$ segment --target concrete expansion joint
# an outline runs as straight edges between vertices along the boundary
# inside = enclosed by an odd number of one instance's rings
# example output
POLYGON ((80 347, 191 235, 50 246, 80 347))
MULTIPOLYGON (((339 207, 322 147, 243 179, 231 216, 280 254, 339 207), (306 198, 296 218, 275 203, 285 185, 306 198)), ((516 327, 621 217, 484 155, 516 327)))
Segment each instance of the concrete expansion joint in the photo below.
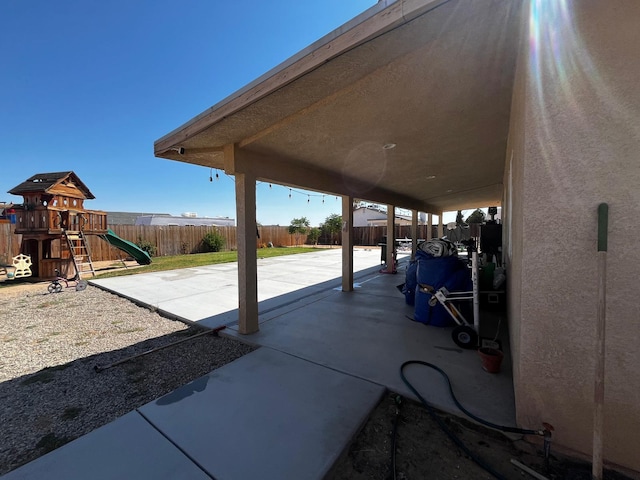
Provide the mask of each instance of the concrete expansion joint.
POLYGON ((215 480, 215 478, 209 474, 205 468, 183 448, 168 435, 159 428, 138 408, 134 410, 145 422, 159 434, 163 437, 178 450, 207 476, 213 480, 215 480))
POLYGON ((294 354, 290 352, 273 347, 269 346, 262 346, 259 348, 263 348, 278 352, 289 356, 309 363, 353 378, 367 382, 367 383, 381 387, 384 389, 384 393, 388 392, 387 388, 384 384, 373 381, 363 376, 357 375, 328 365, 310 360, 302 356, 294 354))

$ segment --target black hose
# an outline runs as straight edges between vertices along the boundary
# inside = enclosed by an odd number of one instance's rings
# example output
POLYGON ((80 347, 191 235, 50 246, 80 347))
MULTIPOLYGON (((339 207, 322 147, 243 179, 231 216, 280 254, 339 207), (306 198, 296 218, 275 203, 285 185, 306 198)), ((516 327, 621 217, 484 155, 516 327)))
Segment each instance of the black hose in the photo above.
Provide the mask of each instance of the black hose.
POLYGON ((417 397, 425 407, 432 418, 437 422, 440 427, 457 446, 479 466, 499 480, 507 480, 505 477, 496 471, 480 457, 473 453, 447 426, 434 409, 405 377, 404 372, 405 367, 411 364, 417 364, 426 366, 436 370, 444 377, 448 385, 450 394, 455 403, 460 410, 474 420, 491 428, 513 433, 530 434, 536 434, 540 433, 534 430, 523 429, 498 425, 480 418, 470 412, 462 406, 455 396, 448 375, 441 369, 437 366, 427 362, 415 360, 403 362, 400 368, 400 375, 403 381, 407 386, 417 397))
POLYGON ((405 367, 410 364, 417 364, 429 367, 435 370, 443 376, 448 386, 450 395, 457 407, 470 418, 493 429, 499 430, 505 432, 527 435, 539 435, 540 431, 529 429, 524 429, 515 427, 499 425, 488 421, 477 416, 467 410, 457 399, 454 393, 449 377, 442 369, 435 365, 427 362, 415 360, 404 362, 400 369, 401 377, 404 382, 421 400, 424 404, 426 402, 415 389, 406 378, 403 371, 405 367))
POLYGON ((395 397, 395 401, 396 407, 392 433, 391 444, 391 476, 392 480, 396 480, 396 453, 397 431, 400 412, 399 408, 401 403, 401 398, 399 395, 395 397))

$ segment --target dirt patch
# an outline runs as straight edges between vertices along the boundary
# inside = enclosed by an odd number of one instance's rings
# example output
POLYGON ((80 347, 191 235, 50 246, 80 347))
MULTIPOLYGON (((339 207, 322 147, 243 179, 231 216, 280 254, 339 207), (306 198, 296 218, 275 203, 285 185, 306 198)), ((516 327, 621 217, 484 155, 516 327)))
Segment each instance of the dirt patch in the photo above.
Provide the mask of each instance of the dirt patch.
MULTIPOLYGON (((512 459, 531 468, 550 480, 591 480, 591 464, 574 461, 552 451, 547 465, 542 448, 521 439, 513 440, 503 434, 458 417, 435 411, 434 413, 451 432, 478 458, 495 471, 495 476, 482 468, 473 460, 444 432, 435 419, 423 405, 394 394, 388 394, 383 398, 349 448, 334 467, 330 480, 391 480, 427 479, 434 480, 475 479, 531 479, 535 478, 513 464, 512 459)), ((615 471, 606 471, 605 478, 611 480, 633 480, 615 471)))

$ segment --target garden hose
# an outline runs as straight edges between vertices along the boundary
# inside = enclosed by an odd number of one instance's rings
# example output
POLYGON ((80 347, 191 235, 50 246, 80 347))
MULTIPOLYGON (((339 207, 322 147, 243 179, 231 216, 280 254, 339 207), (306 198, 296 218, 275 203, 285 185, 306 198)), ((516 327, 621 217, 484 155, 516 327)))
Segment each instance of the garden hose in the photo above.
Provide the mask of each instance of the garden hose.
POLYGON ((395 415, 393 425, 392 435, 391 442, 391 468, 392 480, 396 480, 396 452, 397 432, 398 424, 400 413, 400 407, 402 400, 400 395, 396 395, 394 399, 395 405, 395 415))
POLYGON ((426 366, 435 370, 443 376, 449 388, 450 395, 457 407, 466 415, 476 421, 490 428, 506 432, 527 435, 540 435, 545 437, 545 445, 549 445, 552 427, 546 423, 543 430, 522 429, 517 427, 505 426, 496 424, 483 419, 469 412, 457 399, 454 393, 449 377, 442 369, 435 365, 427 362, 416 360, 411 360, 403 363, 400 368, 400 376, 405 384, 416 396, 425 407, 430 415, 455 444, 478 465, 497 479, 501 480, 506 478, 495 470, 481 458, 469 450, 467 446, 450 430, 434 409, 407 379, 404 373, 405 367, 412 364, 416 364, 426 366))

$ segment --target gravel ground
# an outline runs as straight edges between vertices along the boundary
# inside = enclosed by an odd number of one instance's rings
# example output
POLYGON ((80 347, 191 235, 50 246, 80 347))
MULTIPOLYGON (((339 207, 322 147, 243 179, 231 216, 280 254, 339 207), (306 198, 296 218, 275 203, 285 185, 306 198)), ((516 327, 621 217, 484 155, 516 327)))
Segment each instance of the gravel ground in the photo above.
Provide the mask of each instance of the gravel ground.
POLYGON ((161 396, 251 351, 251 347, 229 339, 206 335, 96 373, 95 365, 105 366, 130 356, 185 338, 203 330, 164 318, 153 311, 92 286, 81 292, 68 288, 57 294, 47 294, 47 283, 0 286, 0 392, 2 436, 0 446, 0 476, 161 396))

